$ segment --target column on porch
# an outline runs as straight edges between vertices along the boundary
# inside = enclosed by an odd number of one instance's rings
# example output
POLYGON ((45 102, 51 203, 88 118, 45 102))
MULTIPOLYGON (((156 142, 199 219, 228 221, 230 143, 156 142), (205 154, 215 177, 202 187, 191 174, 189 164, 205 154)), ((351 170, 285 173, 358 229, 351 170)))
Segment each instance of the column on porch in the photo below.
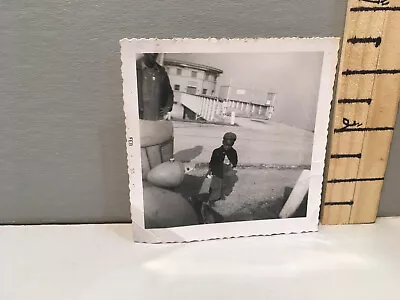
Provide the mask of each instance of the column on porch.
POLYGON ((201 101, 201 105, 200 114, 199 113, 200 117, 204 118, 205 112, 204 114, 205 110, 205 105, 206 107, 205 98, 203 97, 198 97, 200 98, 199 100, 201 101))

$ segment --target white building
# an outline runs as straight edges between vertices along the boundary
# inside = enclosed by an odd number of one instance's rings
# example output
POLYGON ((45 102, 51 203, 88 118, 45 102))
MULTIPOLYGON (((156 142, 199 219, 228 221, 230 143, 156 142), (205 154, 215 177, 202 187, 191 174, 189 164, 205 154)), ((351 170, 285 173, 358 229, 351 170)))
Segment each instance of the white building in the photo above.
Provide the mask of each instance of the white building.
POLYGON ((212 67, 206 65, 170 59, 167 56, 163 58, 163 64, 168 74, 171 86, 174 91, 174 100, 175 104, 171 113, 172 118, 177 119, 188 117, 193 119, 202 118, 209 121, 215 121, 216 118, 225 116, 234 112, 236 116, 240 117, 270 119, 273 115, 276 94, 272 92, 258 91, 252 89, 229 86, 223 86, 217 87, 217 79, 223 72, 222 70, 212 67))
POLYGON ((224 72, 222 70, 212 67, 204 65, 174 60, 167 59, 166 57, 163 63, 168 73, 172 89, 176 92, 180 92, 197 95, 215 96, 217 80, 218 76, 224 72))

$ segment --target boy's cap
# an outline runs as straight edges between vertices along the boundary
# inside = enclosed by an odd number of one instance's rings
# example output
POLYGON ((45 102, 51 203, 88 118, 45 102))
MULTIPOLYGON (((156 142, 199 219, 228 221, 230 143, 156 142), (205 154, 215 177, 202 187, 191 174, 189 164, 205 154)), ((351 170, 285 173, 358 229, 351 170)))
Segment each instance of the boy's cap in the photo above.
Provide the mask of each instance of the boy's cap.
POLYGON ((231 132, 228 132, 224 134, 223 139, 226 140, 231 140, 236 141, 237 138, 236 134, 235 134, 231 132))

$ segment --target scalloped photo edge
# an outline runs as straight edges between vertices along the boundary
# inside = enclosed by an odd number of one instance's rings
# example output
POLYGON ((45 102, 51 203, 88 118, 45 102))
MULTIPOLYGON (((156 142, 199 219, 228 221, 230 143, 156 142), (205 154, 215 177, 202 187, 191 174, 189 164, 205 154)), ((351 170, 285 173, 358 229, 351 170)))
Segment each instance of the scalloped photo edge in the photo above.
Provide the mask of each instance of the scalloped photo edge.
MULTIPOLYGON (((124 39, 120 40, 122 65, 123 97, 126 131, 127 165, 134 241, 145 243, 179 243, 243 237, 310 232, 318 230, 320 206, 330 111, 337 65, 340 38, 333 37, 315 38, 294 38, 198 39, 185 38, 163 39, 124 39), (288 217, 294 208, 289 193, 281 210, 275 217, 262 219, 264 215, 256 211, 257 206, 266 209, 260 199, 269 191, 277 192, 272 182, 284 181, 287 176, 292 193, 297 190, 295 184, 308 177, 306 215, 301 217, 288 217), (307 116, 307 105, 297 103, 297 108, 290 108, 286 101, 302 101, 303 80, 307 80, 307 76, 302 74, 308 67, 297 69, 296 62, 304 57, 310 57, 314 53, 321 53, 321 64, 318 82, 317 90, 312 91, 316 96, 315 119, 305 125, 300 115, 307 116), (231 174, 235 174, 235 179, 226 197, 211 199, 215 191, 221 192, 231 174), (273 74, 271 70, 279 73, 279 58, 284 63, 287 70, 293 66, 292 77, 273 74), (154 53, 161 54, 163 62, 155 66, 153 71, 146 55, 154 53), (212 183, 200 201, 199 192, 206 178, 211 178, 212 183), (204 207, 216 211, 221 220, 205 216, 204 207), (161 115, 157 112, 160 104, 173 100, 165 93, 171 93, 175 104, 164 104, 166 108, 161 115), (217 170, 225 170, 226 166, 235 171, 219 177, 217 170), (152 159, 149 154, 156 145, 160 158, 152 159), (301 171, 303 160, 311 164, 306 173, 301 171), (235 140, 225 139, 225 132, 234 132, 235 140), (298 93, 301 99, 291 100, 289 92, 298 93), (286 145, 288 155, 278 149, 284 141, 286 145), (148 147, 140 145, 149 140, 158 140, 148 147), (171 136, 167 142, 158 138, 162 134, 171 136), (303 136, 310 144, 309 149, 302 144, 303 136), (177 69, 183 69, 183 78, 179 78, 177 69), (271 101, 263 101, 270 96, 277 102, 271 101), (277 86, 269 91, 265 85, 277 86), (213 80, 205 81, 214 72, 213 80), (164 150, 161 143, 170 143, 164 150), (253 209, 241 209, 249 204, 253 209), (138 80, 138 71, 144 79, 138 80), (295 146, 295 140, 299 140, 299 146, 295 146), (234 147, 238 159, 233 155, 234 147), (181 224, 179 213, 183 214, 181 224), (250 200, 243 198, 249 194, 250 200)), ((305 83, 304 90, 309 88, 305 83)))

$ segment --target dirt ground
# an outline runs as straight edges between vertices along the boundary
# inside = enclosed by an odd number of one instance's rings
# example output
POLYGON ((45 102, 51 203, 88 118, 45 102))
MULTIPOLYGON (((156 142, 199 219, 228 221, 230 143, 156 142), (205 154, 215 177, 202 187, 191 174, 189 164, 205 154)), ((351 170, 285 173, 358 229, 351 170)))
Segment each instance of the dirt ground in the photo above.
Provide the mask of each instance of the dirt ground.
MULTIPOLYGON (((239 168, 236 174, 237 178, 227 182, 230 186, 227 190, 231 192, 226 195, 225 199, 216 202, 213 208, 220 216, 224 222, 235 221, 241 221, 277 218, 292 189, 302 170, 300 169, 288 169, 284 170, 260 168, 239 168)), ((207 195, 198 195, 206 173, 205 167, 200 169, 196 168, 187 174, 181 186, 175 190, 187 199, 198 203, 207 198, 207 195)))

